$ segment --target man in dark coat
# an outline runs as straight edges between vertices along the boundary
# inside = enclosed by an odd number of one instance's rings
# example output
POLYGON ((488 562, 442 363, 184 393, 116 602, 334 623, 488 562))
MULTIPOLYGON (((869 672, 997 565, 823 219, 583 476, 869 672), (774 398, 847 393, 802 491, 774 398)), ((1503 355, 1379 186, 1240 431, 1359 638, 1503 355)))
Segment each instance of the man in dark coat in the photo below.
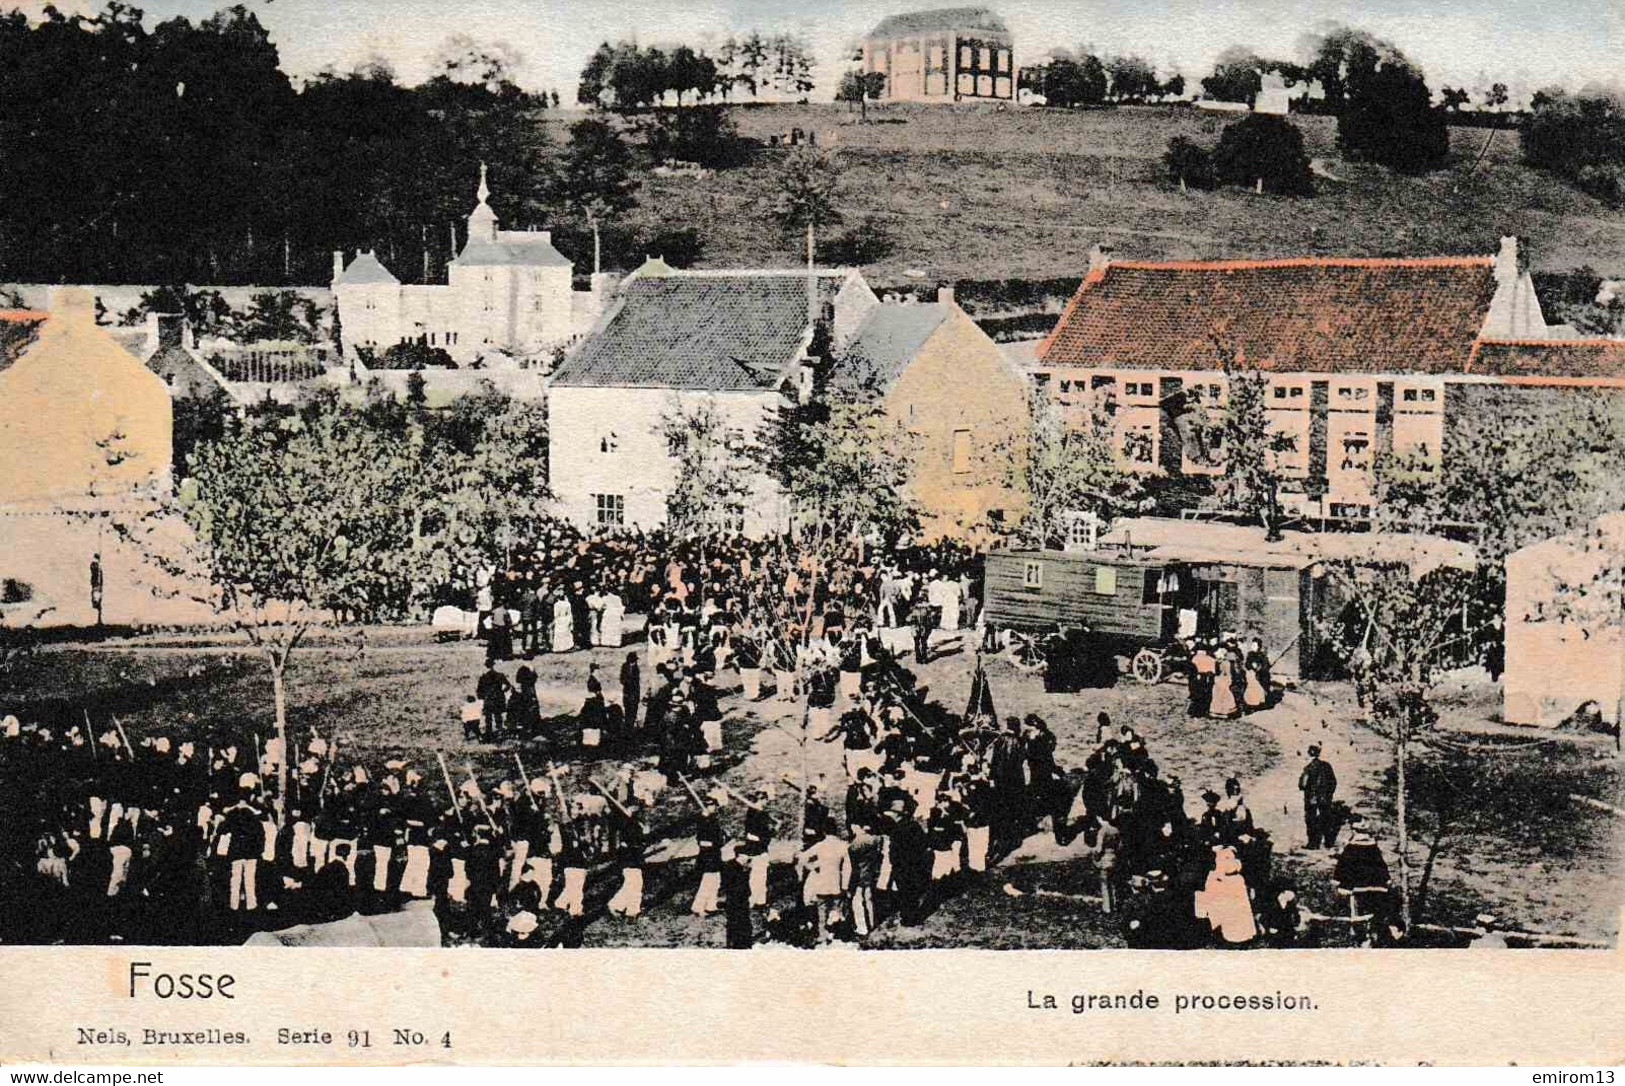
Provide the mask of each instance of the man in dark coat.
POLYGON ((1334 799, 1337 785, 1335 773, 1330 765, 1321 759, 1320 745, 1311 745, 1308 749, 1310 759, 1301 772, 1298 787, 1304 798, 1304 819, 1307 837, 1307 849, 1331 848, 1337 834, 1337 829, 1334 799))
POLYGON ((500 733, 504 725, 506 710, 507 696, 512 687, 511 681, 495 667, 494 659, 488 658, 486 670, 476 682, 476 694, 483 704, 483 716, 484 738, 490 739, 500 733))
POLYGON ((892 886, 899 922, 906 927, 918 926, 925 918, 931 884, 932 855, 925 827, 916 819, 908 815, 897 805, 890 810, 889 849, 892 871, 892 886))
POLYGON ((753 922, 751 908, 750 870, 751 854, 741 851, 726 860, 721 871, 721 888, 725 925, 725 947, 731 950, 749 950, 754 944, 753 922))
POLYGON ((634 732, 637 728, 641 703, 641 674, 637 652, 630 652, 626 656, 620 671, 624 724, 628 732, 634 732))

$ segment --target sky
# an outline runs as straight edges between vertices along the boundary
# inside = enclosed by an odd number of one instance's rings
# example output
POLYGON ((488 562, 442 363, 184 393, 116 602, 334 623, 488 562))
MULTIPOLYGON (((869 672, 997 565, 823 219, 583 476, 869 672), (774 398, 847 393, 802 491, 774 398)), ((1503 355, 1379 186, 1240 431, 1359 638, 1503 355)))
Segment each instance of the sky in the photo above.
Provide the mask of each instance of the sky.
MULTIPOLYGON (((1363 0, 1360 5, 1314 0, 993 0, 991 5, 1011 26, 1018 64, 1041 60, 1052 48, 1086 46, 1098 54, 1136 53, 1154 62, 1165 76, 1178 69, 1193 82, 1209 72, 1215 55, 1230 45, 1247 45, 1267 56, 1298 60, 1303 34, 1341 22, 1392 40, 1426 71, 1431 86, 1508 82, 1516 101, 1543 86, 1618 82, 1625 73, 1625 0, 1363 0)), ((519 54, 518 82, 531 89, 557 89, 566 102, 573 99, 577 75, 591 51, 602 40, 633 39, 645 44, 715 44, 731 33, 794 31, 805 35, 815 45, 821 96, 828 98, 853 44, 886 14, 937 6, 926 0, 556 0, 242 0, 258 14, 279 47, 284 69, 299 78, 331 66, 342 71, 381 56, 409 83, 425 77, 440 46, 454 33, 505 45, 519 54)), ((135 0, 153 22, 177 15, 204 18, 228 0, 135 0)), ((98 11, 101 0, 55 0, 63 11, 98 11)), ((46 0, 0 0, 0 8, 16 7, 37 15, 46 0)))

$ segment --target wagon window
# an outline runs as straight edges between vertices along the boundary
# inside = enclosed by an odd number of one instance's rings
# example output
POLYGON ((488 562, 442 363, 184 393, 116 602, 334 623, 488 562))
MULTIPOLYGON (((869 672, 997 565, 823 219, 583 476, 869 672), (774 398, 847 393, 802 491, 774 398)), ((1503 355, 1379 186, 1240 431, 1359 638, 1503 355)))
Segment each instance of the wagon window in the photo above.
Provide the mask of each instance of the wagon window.
POLYGON ((1097 566, 1094 571, 1094 593, 1101 595, 1115 595, 1117 590, 1117 570, 1109 566, 1097 566))
POLYGON ((1027 561, 1024 565, 1024 588, 1036 590, 1042 589, 1043 579, 1043 564, 1038 561, 1027 561))

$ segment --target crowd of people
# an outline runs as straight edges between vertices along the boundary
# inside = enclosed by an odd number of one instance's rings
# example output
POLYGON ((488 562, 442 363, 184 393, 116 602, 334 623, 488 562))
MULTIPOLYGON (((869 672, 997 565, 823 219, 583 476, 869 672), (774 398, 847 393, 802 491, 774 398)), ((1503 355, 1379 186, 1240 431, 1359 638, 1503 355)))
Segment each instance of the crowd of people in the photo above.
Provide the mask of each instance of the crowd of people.
MULTIPOLYGON (((8 941, 233 942, 249 932, 432 901, 448 941, 507 946, 577 945, 600 917, 638 923, 651 897, 684 896, 698 921, 716 915, 725 946, 871 941, 885 927, 915 928, 967 884, 998 878, 1009 894, 1024 893, 998 861, 1022 852, 1091 862, 1099 892, 1082 896, 1133 946, 1297 945, 1310 929, 1291 889, 1274 878, 1270 837, 1254 823, 1237 779, 1204 793, 1202 814, 1188 815, 1181 780, 1159 769, 1136 728, 1099 717, 1095 745, 1081 766, 1062 768, 1056 736, 1040 714, 999 718, 978 653, 970 702, 962 714, 942 706, 917 681, 937 630, 974 629, 980 600, 969 552, 949 546, 876 555, 855 549, 821 566, 780 542, 579 537, 563 527, 505 568, 476 577, 488 663, 462 711, 464 751, 374 762, 311 730, 286 751, 276 739, 210 747, 151 732, 133 744, 120 723, 52 728, 8 718, 0 729, 0 880, 15 899, 4 912, 8 941), (648 615, 644 640, 610 677, 591 661, 580 711, 544 721, 529 663, 508 677, 503 660, 596 646, 626 648, 626 612, 648 615), (770 716, 805 752, 836 745, 839 769, 743 783, 724 741, 724 724, 770 716), (496 739, 512 739, 508 763, 492 770, 496 739), (744 707, 771 698, 786 703, 752 715, 744 707)), ((1260 648, 1234 649, 1244 704, 1252 705, 1260 648)), ((1318 844, 1331 845, 1325 774, 1313 776, 1318 844)))

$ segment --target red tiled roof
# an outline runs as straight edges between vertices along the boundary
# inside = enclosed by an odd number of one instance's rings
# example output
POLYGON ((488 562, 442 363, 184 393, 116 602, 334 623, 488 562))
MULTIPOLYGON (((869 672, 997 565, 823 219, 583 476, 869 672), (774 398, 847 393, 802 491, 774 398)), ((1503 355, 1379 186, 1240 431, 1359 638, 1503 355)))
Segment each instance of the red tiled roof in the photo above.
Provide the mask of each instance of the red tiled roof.
POLYGON ((1537 341, 1483 341, 1475 346, 1467 366, 1467 373, 1504 378, 1521 383, 1625 382, 1625 341, 1604 339, 1570 339, 1537 341))
POLYGON ((1496 287, 1493 257, 1405 259, 1304 259, 1159 263, 1113 262, 1085 279, 1040 352, 1040 365, 1173 369, 1211 369, 1219 367, 1218 344, 1236 351, 1240 360, 1260 369, 1296 372, 1461 372, 1485 321, 1496 287))

